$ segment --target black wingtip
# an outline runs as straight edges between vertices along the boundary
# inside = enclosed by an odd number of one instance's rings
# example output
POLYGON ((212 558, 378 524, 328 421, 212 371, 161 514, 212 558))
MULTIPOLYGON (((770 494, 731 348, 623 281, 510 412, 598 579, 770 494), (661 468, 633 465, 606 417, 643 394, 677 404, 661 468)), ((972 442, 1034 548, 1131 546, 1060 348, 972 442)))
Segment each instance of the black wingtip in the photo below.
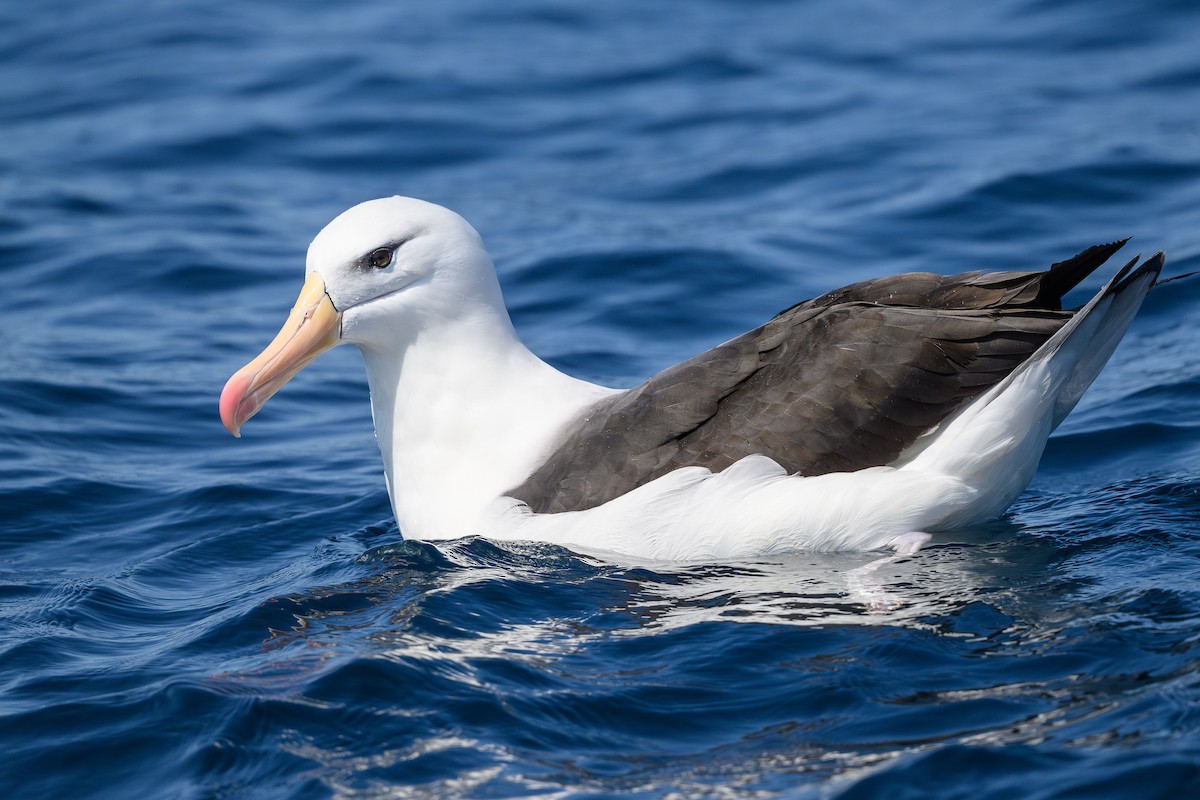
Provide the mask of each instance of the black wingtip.
POLYGON ((1163 252, 1159 251, 1138 266, 1139 256, 1130 261, 1115 275, 1108 285, 1106 294, 1118 294, 1123 292, 1131 286, 1140 281, 1148 275, 1152 276, 1146 290, 1158 284, 1156 280, 1165 263, 1165 256, 1163 252))
POLYGON ((1061 298, 1086 278, 1128 242, 1131 236, 1109 243, 1092 246, 1070 258, 1053 264, 1043 275, 1039 283, 1039 290, 1035 302, 1039 307, 1061 308, 1061 298))
MULTIPOLYGON (((1120 269, 1112 279, 1111 282, 1114 288, 1122 284, 1122 283, 1138 263, 1142 255, 1136 255, 1120 269)), ((1143 268, 1146 266, 1143 263, 1143 268)))

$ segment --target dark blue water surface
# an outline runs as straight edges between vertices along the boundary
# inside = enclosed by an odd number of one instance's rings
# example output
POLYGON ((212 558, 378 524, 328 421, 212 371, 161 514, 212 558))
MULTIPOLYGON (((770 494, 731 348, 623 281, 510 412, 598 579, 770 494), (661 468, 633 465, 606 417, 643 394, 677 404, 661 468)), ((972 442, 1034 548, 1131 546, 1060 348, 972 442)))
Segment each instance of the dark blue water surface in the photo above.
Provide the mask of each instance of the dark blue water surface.
POLYGON ((535 351, 583 378, 623 386, 757 324, 790 303, 857 279, 899 271, 1042 266, 1094 243, 1132 235, 1134 251, 1167 250, 1170 275, 1200 268, 1200 5, 1186 2, 640 2, 240 3, 53 0, 0 6, 0 796, 16 798, 770 797, 1037 798, 1200 797, 1200 280, 1157 289, 1103 376, 1052 441, 1035 482, 1004 521, 937 539, 915 557, 869 566, 880 554, 801 556, 770 562, 672 566, 606 562, 554 547, 466 538, 435 547, 401 540, 386 499, 360 358, 350 347, 329 353, 288 386, 235 442, 218 423, 216 401, 224 380, 272 337, 300 287, 306 243, 330 217, 364 199, 401 192, 451 206, 477 225, 495 256, 518 330, 535 351))

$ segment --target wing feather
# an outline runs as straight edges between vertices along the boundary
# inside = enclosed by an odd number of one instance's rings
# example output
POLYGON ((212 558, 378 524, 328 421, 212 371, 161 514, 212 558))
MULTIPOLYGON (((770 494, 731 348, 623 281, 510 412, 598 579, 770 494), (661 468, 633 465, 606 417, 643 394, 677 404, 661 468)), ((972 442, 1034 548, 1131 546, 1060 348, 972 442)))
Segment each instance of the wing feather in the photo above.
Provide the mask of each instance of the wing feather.
POLYGON ((953 276, 913 273, 858 283, 786 309, 763 326, 664 371, 635 388, 600 401, 559 434, 560 446, 511 494, 542 514, 595 507, 674 469, 695 465, 718 471, 752 453, 768 455, 791 473, 810 475, 856 470, 890 463, 965 402, 1006 377, 1069 320, 1073 312, 1061 310, 1060 297, 1124 243, 1096 246, 1043 272, 965 273, 953 276))

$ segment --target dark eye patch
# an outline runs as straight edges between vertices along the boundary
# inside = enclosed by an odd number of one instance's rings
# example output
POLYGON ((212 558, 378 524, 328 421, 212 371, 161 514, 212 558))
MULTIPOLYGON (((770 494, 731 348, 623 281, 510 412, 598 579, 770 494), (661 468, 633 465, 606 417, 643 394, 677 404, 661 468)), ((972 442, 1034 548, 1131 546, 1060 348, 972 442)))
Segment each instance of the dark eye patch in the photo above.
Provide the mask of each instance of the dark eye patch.
POLYGON ((402 246, 419 234, 415 234, 406 238, 372 250, 360 259, 361 268, 377 270, 385 269, 392 264, 397 250, 402 246))
POLYGON ((393 248, 387 247, 381 247, 371 252, 367 257, 367 262, 372 268, 381 269, 387 267, 392 261, 394 253, 393 248))

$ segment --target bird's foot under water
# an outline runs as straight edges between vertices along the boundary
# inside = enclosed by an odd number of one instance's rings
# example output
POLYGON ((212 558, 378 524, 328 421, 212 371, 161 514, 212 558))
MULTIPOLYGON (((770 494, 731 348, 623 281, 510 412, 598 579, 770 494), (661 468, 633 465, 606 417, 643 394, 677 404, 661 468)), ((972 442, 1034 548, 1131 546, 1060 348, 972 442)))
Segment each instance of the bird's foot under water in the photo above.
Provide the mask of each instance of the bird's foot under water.
POLYGON ((895 563, 905 557, 915 554, 932 538, 931 534, 921 531, 911 531, 894 538, 887 544, 894 550, 894 554, 875 559, 846 573, 846 585, 851 597, 862 602, 872 611, 890 611, 905 605, 905 599, 888 590, 873 576, 881 567, 895 563))
POLYGON ((911 531, 897 536, 888 543, 892 548, 897 556, 901 556, 912 555, 916 553, 932 538, 931 534, 921 531, 911 531))

